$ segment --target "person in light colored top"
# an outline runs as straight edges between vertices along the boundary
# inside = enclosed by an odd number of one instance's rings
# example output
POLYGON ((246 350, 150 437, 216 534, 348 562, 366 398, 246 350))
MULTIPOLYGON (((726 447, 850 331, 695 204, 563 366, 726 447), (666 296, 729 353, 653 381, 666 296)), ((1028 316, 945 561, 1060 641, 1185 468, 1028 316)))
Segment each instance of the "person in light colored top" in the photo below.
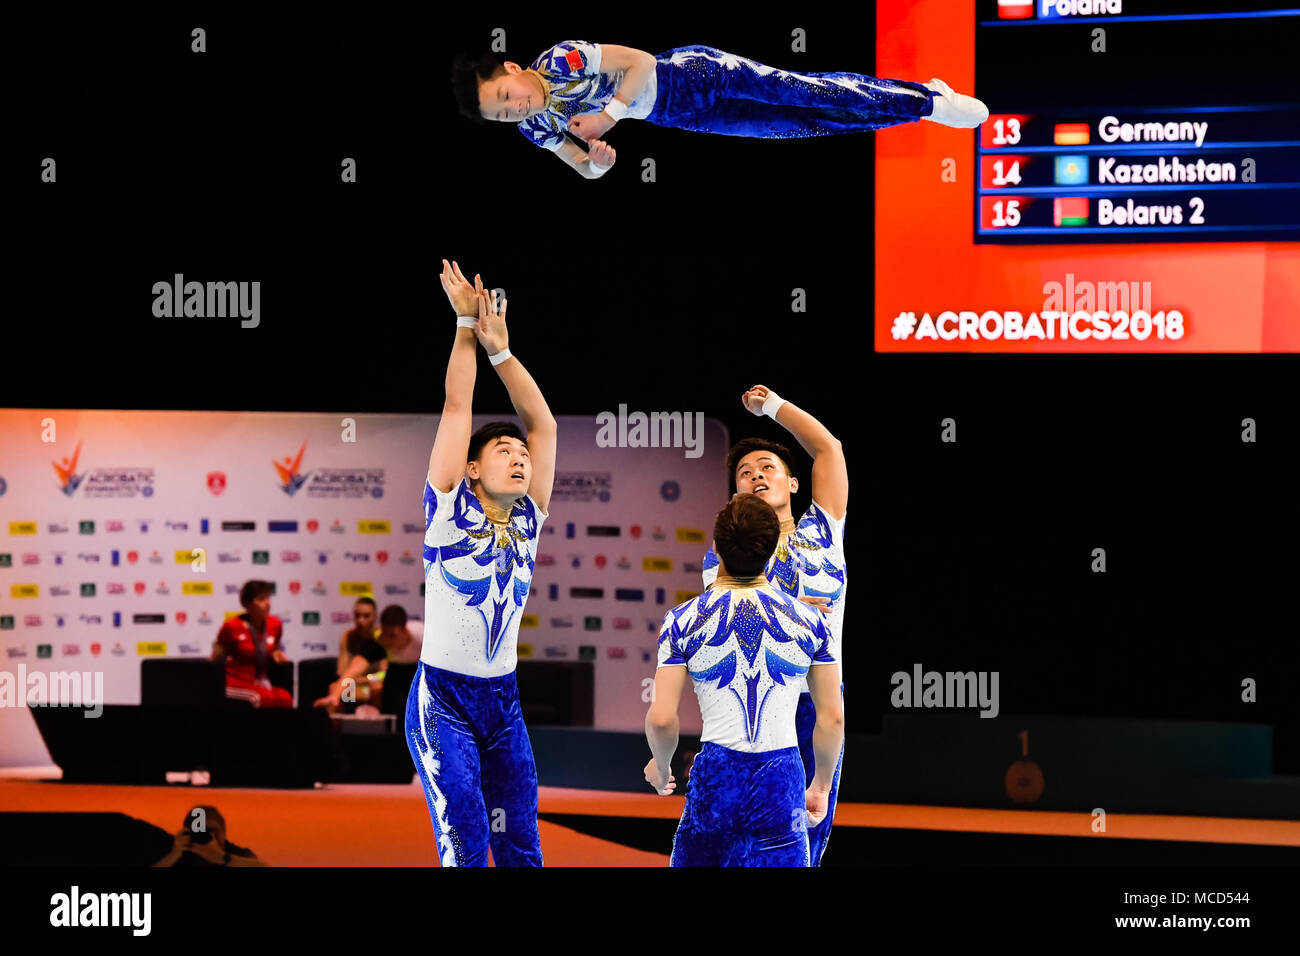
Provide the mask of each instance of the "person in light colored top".
POLYGON ((644 725, 652 756, 645 769, 646 780, 663 796, 676 789, 669 765, 678 742, 678 705, 689 673, 702 716, 701 750, 691 768, 685 805, 669 857, 672 866, 809 866, 809 828, 825 819, 834 771, 843 740, 843 711, 838 664, 831 651, 831 634, 820 612, 774 586, 763 573, 780 537, 779 521, 773 508, 755 494, 738 494, 717 514, 713 537, 719 572, 710 589, 667 612, 661 631, 653 697, 644 725), (815 759, 814 779, 806 787, 795 720, 803 677, 816 704, 816 724, 812 736, 815 759))

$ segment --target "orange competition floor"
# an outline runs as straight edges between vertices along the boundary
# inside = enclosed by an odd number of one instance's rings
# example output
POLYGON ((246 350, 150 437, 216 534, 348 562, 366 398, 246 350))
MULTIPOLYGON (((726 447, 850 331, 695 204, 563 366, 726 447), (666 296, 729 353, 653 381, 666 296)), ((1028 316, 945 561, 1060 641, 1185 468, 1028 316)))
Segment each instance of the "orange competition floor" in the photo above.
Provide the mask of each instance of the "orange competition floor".
MULTIPOLYGON (((418 785, 331 785, 310 791, 83 785, 17 778, 0 779, 0 812, 121 812, 175 832, 191 806, 210 802, 223 812, 232 841, 251 848, 267 863, 284 866, 434 866, 438 864, 425 800, 418 785), (361 821, 365 822, 364 836, 356 834, 361 821)), ((1054 812, 848 803, 837 807, 835 826, 1104 838, 1300 846, 1300 821, 1108 814, 1105 833, 1092 833, 1090 814, 1054 812)), ((540 813, 675 819, 681 814, 681 797, 541 787, 540 813)), ((667 866, 669 846, 661 853, 646 852, 593 837, 542 819, 539 827, 546 864, 552 866, 667 866)))

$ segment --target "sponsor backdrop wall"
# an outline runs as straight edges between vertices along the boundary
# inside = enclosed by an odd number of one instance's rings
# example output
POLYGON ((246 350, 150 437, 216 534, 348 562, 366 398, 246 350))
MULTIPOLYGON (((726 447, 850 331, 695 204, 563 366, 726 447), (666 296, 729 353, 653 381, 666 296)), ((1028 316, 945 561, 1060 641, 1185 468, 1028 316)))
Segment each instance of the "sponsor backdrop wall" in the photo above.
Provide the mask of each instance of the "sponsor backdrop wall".
MULTIPOLYGON (((381 608, 394 602, 423 619, 422 492, 437 415, 340 415, 268 413, 0 410, 0 669, 13 686, 19 672, 102 672, 105 704, 138 704, 140 663, 147 656, 207 657, 224 617, 239 612, 238 589, 250 577, 274 581, 272 612, 284 622, 285 650, 292 660, 335 654, 356 596, 369 593, 381 608)), ((519 639, 521 658, 595 661, 595 724, 602 729, 639 730, 643 723, 659 625, 668 607, 700 591, 700 563, 711 536, 712 517, 727 498, 725 425, 700 418, 701 433, 681 447, 602 447, 616 431, 591 417, 560 416, 556 483, 519 639)), ((26 707, 0 707, 0 765, 30 765, 50 762, 26 707)), ((698 709, 684 706, 683 731, 699 731, 698 709)), ((495 416, 475 416, 475 427, 495 416)), ((632 428, 624 446, 639 438, 632 428)))

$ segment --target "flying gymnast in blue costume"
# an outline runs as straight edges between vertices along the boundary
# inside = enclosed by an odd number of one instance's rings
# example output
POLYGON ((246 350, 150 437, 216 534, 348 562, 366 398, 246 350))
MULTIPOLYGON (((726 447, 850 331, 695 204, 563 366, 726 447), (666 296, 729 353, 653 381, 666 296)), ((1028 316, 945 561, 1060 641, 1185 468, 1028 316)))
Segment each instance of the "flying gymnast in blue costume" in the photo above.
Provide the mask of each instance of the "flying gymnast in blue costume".
POLYGON ((709 46, 684 46, 657 55, 620 45, 565 41, 540 54, 528 68, 490 56, 458 56, 453 66, 453 83, 460 112, 476 122, 514 122, 528 140, 552 152, 586 178, 599 178, 615 164, 616 152, 602 137, 622 119, 638 119, 661 126, 714 134, 763 138, 799 138, 868 131, 924 119, 955 128, 975 128, 987 118, 988 110, 979 99, 956 93, 938 77, 924 84, 847 72, 796 73, 771 67, 709 46), (585 142, 585 149, 568 139, 566 132, 585 142))

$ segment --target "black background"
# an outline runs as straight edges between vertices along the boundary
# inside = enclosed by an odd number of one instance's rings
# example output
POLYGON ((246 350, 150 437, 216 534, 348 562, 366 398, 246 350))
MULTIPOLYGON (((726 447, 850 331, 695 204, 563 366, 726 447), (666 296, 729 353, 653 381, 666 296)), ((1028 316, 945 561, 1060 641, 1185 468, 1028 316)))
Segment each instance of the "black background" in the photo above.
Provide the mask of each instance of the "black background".
MULTIPOLYGON (((436 278, 444 256, 508 291, 512 349, 536 377, 557 415, 618 409, 701 411, 725 421, 732 435, 789 436, 740 409, 741 391, 762 382, 819 417, 845 444, 852 488, 847 535, 851 604, 844 637, 855 730, 874 730, 888 705, 889 674, 920 661, 927 669, 999 669, 1003 713, 1096 714, 1278 722, 1276 771, 1298 773, 1295 583, 1299 580, 1294 356, 909 356, 872 353, 874 143, 874 134, 772 142, 692 134, 627 121, 608 134, 620 161, 603 180, 587 182, 503 123, 480 128, 456 116, 447 71, 455 50, 486 51, 492 27, 507 29, 509 57, 523 64, 563 38, 617 43, 652 51, 701 42, 784 68, 875 70, 871 13, 797 7, 775 18, 656 8, 635 21, 584 10, 561 16, 486 8, 270 15, 218 12, 57 17, 15 25, 10 39, 27 61, 8 93, 15 105, 6 154, 11 246, 0 406, 431 413, 439 410, 453 316, 436 278), (262 281, 262 325, 152 318, 152 284, 178 272, 198 280, 262 281), (58 185, 39 183, 40 160, 58 159, 58 185), (357 159, 358 184, 339 183, 341 157, 357 159), (1242 678, 1259 680, 1259 704, 1240 702, 1242 678), (189 30, 206 27, 208 53, 191 54, 189 30), (790 53, 789 31, 807 29, 809 53, 790 53), (793 288, 807 290, 808 313, 790 313, 793 288), (940 442, 941 419, 955 418, 958 442, 940 442), (1258 443, 1240 442, 1244 417, 1258 422, 1258 443), (654 157, 658 182, 640 181, 641 158, 654 157), (1095 547, 1107 549, 1107 573, 1089 571, 1095 547)), ((482 361, 475 410, 509 412, 505 391, 482 361)), ((1281 80, 1279 63, 1260 66, 1263 82, 1281 80)), ((974 133, 950 131, 959 156, 974 133)), ((946 75, 939 61, 911 80, 946 75)))

